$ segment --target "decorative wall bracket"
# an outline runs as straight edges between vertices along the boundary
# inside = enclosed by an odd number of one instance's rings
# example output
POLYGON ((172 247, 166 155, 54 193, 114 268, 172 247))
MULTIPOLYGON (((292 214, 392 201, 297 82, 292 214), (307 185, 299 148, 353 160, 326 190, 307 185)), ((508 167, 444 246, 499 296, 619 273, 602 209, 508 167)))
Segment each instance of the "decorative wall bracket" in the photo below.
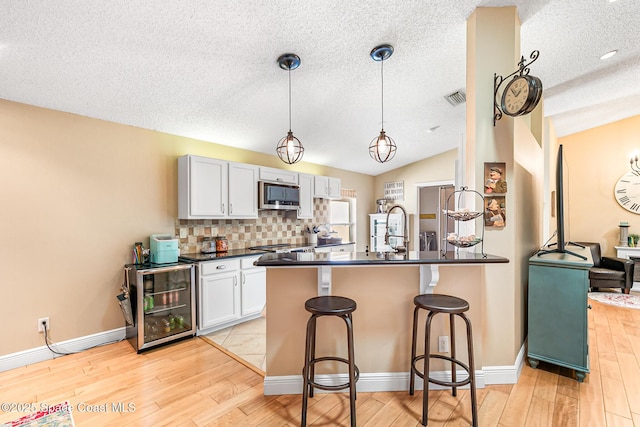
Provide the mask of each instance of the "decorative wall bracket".
MULTIPOLYGON (((528 76, 530 71, 529 66, 539 58, 539 51, 534 49, 529 58, 530 60, 527 64, 523 55, 518 64, 518 69, 504 78, 501 76, 494 73, 494 127, 496 122, 502 118, 503 112, 497 100, 498 91, 501 85, 511 77, 517 78, 520 77, 528 76)), ((540 84, 539 90, 541 94, 542 89, 540 84)), ((539 81, 539 79, 535 78, 534 79, 539 81)), ((535 104, 537 104, 536 100, 535 104)))

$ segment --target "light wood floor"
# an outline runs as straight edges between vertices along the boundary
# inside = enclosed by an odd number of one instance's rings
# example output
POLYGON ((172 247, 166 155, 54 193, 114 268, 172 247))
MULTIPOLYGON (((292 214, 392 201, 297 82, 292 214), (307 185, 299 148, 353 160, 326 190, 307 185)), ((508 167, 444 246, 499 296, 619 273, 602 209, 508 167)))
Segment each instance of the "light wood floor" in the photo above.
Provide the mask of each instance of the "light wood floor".
MULTIPOLYGON (((300 424, 300 395, 263 396, 261 372, 248 368, 203 339, 195 338, 137 355, 127 341, 0 373, 0 402, 57 404, 68 399, 74 410, 76 426, 199 426, 208 425, 231 426, 295 426, 300 424), (112 403, 134 404, 131 412, 113 411, 112 403), (98 405, 94 409, 106 408, 106 412, 86 411, 87 405, 98 405)), ((525 365, 517 385, 488 386, 478 391, 480 426, 525 426, 640 426, 640 310, 617 308, 590 301, 593 308, 589 313, 591 371, 583 384, 573 380, 571 372, 541 364, 537 370, 525 365)), ((357 400, 357 420, 359 426, 418 426, 420 417, 421 393, 411 396, 406 392, 359 393, 357 400)), ((446 391, 430 391, 430 411, 429 426, 470 426, 469 392, 463 389, 455 399, 446 391)), ((313 426, 347 426, 349 422, 347 394, 318 394, 310 402, 308 419, 313 426)), ((22 413, 0 411, 0 423, 18 418, 22 413)))

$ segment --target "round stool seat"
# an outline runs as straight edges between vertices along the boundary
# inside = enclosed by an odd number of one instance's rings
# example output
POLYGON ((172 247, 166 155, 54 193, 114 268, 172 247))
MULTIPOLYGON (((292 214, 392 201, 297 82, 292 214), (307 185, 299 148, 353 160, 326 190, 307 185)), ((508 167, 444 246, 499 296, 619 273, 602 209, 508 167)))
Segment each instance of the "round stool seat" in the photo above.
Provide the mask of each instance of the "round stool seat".
POLYGON ((457 314, 465 312, 469 310, 469 304, 466 300, 454 296, 438 294, 422 294, 414 297, 414 303, 417 307, 434 312, 442 313, 457 314))
POLYGON ((343 315, 351 313, 355 311, 357 306, 355 301, 349 298, 337 296, 319 296, 307 300, 305 303, 305 309, 312 314, 321 315, 343 315))

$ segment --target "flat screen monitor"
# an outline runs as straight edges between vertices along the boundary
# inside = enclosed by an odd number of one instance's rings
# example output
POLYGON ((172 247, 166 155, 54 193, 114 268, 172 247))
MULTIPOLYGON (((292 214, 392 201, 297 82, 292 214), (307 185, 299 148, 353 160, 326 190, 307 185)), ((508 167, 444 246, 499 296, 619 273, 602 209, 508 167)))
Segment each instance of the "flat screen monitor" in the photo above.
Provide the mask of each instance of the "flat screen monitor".
POLYGON ((556 197, 556 239, 555 248, 553 249, 539 251, 537 255, 539 256, 550 253, 566 253, 577 257, 586 261, 586 257, 575 253, 566 249, 567 245, 572 245, 584 248, 583 245, 577 244, 568 240, 569 221, 568 214, 568 170, 563 150, 563 145, 559 144, 556 165, 556 189, 555 193, 556 197))

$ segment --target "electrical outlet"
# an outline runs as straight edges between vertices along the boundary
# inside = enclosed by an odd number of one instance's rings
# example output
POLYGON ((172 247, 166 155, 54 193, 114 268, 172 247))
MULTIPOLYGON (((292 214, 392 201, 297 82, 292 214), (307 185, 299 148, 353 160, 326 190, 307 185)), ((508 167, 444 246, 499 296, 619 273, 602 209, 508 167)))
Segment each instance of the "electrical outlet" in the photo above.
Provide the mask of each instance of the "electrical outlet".
POLYGON ((44 317, 46 318, 39 318, 38 321, 38 332, 43 333, 45 330, 45 324, 48 331, 50 328, 49 317, 44 317))
POLYGON ((449 352, 449 337, 447 336, 439 336, 438 341, 438 352, 442 353, 446 353, 449 352))
POLYGON ((297 225, 296 224, 295 229, 296 234, 300 234, 302 230, 301 227, 301 225, 297 225))

